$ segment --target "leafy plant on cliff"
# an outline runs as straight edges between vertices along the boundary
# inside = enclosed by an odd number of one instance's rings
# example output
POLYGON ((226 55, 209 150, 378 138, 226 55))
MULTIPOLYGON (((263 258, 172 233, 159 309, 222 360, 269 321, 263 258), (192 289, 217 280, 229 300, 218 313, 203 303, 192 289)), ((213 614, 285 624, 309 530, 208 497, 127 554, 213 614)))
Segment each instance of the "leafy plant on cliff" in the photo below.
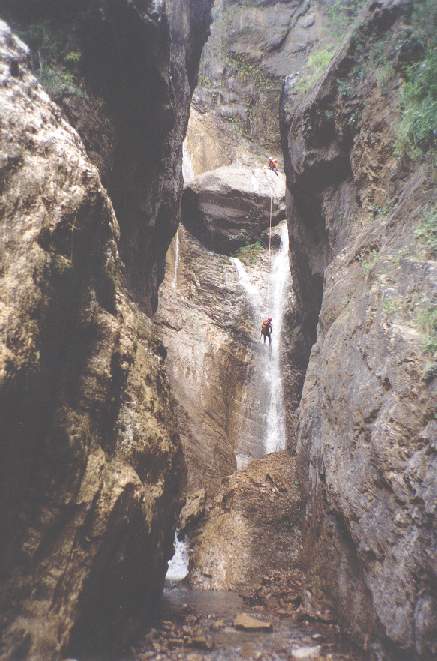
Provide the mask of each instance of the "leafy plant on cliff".
POLYGON ((360 261, 362 267, 367 276, 370 273, 378 261, 380 256, 378 249, 371 249, 367 254, 363 255, 360 261))
POLYGON ((344 33, 354 22, 360 10, 367 2, 367 0, 335 0, 327 7, 328 27, 333 36, 338 37, 344 35, 344 33))
POLYGON ((276 79, 273 76, 269 76, 260 66, 250 61, 243 55, 235 53, 229 53, 227 57, 227 63, 236 69, 237 73, 243 82, 248 83, 252 83, 259 91, 272 90, 276 90, 280 89, 280 85, 276 79))
POLYGON ((396 153, 400 155, 407 154, 413 158, 417 158, 434 144, 437 131, 437 50, 429 51, 423 61, 409 67, 406 74, 406 78, 401 95, 401 120, 397 130, 396 153))
POLYGON ((437 356, 437 306, 429 306, 420 312, 417 317, 417 323, 424 336, 423 348, 425 352, 434 356, 437 356))
POLYGON ((235 256, 247 265, 251 265, 255 263, 262 251, 263 247, 260 241, 243 246, 236 251, 235 256))
POLYGON ((78 69, 82 55, 78 48, 70 48, 71 45, 62 33, 48 21, 40 21, 29 25, 18 31, 19 36, 29 45, 31 51, 33 70, 50 96, 55 98, 67 94, 72 94, 78 96, 86 96, 79 80, 78 69))
POLYGON ((437 34, 435 28, 437 21, 437 3, 433 0, 417 0, 413 5, 411 20, 411 26, 414 36, 420 40, 423 46, 424 55, 421 61, 413 64, 407 68, 400 99, 401 117, 397 132, 396 151, 398 155, 406 154, 413 158, 418 158, 430 148, 435 148, 435 141, 437 133, 437 34))
POLYGON ((425 248, 427 255, 431 258, 437 258, 437 206, 435 206, 426 210, 422 221, 415 230, 415 235, 417 239, 425 248))
POLYGON ((315 84, 326 70, 332 60, 334 53, 334 48, 324 48, 311 53, 308 59, 305 73, 296 84, 296 89, 300 92, 305 93, 315 84))

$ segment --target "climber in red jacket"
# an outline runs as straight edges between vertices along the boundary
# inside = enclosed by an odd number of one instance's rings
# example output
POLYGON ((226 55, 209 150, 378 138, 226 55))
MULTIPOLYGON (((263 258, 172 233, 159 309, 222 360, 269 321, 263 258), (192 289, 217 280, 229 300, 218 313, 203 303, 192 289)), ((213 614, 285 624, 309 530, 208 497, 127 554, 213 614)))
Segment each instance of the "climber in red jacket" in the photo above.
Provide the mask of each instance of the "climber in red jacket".
POLYGON ((268 160, 268 165, 269 169, 273 171, 276 175, 277 176, 279 176, 278 163, 278 161, 272 157, 270 156, 268 160))

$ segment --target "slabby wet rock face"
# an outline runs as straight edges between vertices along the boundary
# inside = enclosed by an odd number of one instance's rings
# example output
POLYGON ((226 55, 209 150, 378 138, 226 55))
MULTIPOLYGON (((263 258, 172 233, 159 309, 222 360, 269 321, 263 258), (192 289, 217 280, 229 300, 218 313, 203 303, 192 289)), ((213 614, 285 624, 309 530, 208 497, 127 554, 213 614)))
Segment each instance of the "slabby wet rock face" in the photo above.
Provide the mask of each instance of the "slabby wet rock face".
MULTIPOLYGON (((0 23, 0 83, 1 299, 0 484, 1 657, 50 659, 103 643, 116 645, 120 637, 129 635, 140 614, 143 624, 160 593, 172 547, 184 469, 163 362, 165 352, 144 312, 156 294, 155 263, 150 256, 138 305, 138 289, 128 289, 138 261, 127 245, 141 235, 149 247, 163 239, 156 258, 165 253, 181 189, 179 156, 200 43, 189 42, 191 8, 206 15, 208 3, 148 3, 143 12, 121 1, 112 5, 104 20, 123 30, 128 16, 138 28, 136 46, 140 44, 151 4, 156 10, 148 17, 160 23, 147 66, 159 68, 160 75, 168 82, 176 62, 185 77, 165 115, 169 123, 159 129, 154 146, 172 154, 160 161, 157 178, 151 181, 136 162, 138 190, 145 187, 154 203, 143 207, 141 217, 154 227, 149 243, 147 224, 136 227, 136 212, 122 204, 114 189, 114 206, 79 137, 29 71, 30 53, 4 23, 0 23), (171 50, 174 38, 178 57, 162 58, 162 53, 171 50), (182 56, 181 43, 191 50, 182 56), (176 111, 183 116, 175 127, 176 111), (120 224, 113 208, 120 210, 120 224)), ((136 125, 140 142, 146 139, 141 126, 136 125)), ((142 108, 144 122, 149 108, 142 108)), ((124 144, 128 158, 129 140, 124 144)))
POLYGON ((419 232, 427 209, 436 203, 428 156, 413 161, 397 156, 394 148, 399 111, 399 86, 403 69, 396 53, 406 52, 411 35, 407 27, 409 2, 373 2, 361 25, 331 64, 322 80, 303 102, 286 87, 282 110, 282 130, 289 190, 289 222, 292 277, 296 300, 291 339, 293 346, 290 356, 297 371, 306 367, 298 362, 310 358, 300 408, 297 454, 300 476, 307 495, 306 531, 304 549, 314 599, 327 598, 347 625, 374 653, 393 658, 434 658, 436 654, 435 548, 437 480, 435 440, 437 436, 432 402, 437 392, 429 328, 420 321, 436 307, 436 262, 419 232), (379 76, 378 67, 389 57, 394 65, 385 79, 379 76))

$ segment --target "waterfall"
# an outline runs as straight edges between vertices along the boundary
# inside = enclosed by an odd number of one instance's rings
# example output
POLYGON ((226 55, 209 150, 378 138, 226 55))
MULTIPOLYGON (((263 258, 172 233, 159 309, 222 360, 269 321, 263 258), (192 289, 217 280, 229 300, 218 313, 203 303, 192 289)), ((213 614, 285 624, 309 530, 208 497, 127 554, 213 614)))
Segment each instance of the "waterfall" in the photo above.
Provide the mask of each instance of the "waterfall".
POLYGON ((187 576, 189 560, 188 555, 188 548, 187 543, 183 540, 179 540, 176 532, 174 541, 175 551, 171 560, 169 561, 166 579, 174 581, 178 581, 183 579, 187 576))
MULTIPOLYGON (((264 430, 262 452, 268 453, 285 449, 286 445, 285 420, 283 401, 283 387, 281 370, 280 345, 283 318, 285 307, 287 288, 290 277, 288 256, 289 244, 287 226, 285 222, 281 230, 281 242, 280 249, 272 256, 270 271, 264 287, 260 284, 255 284, 254 280, 258 274, 254 273, 252 277, 242 262, 236 258, 230 258, 237 272, 239 283, 244 291, 250 305, 254 327, 254 338, 260 343, 260 327, 262 319, 269 313, 273 319, 272 350, 271 357, 267 347, 263 347, 258 355, 252 387, 260 389, 257 399, 261 404, 258 414, 262 420, 262 426, 264 430)), ((242 467, 246 464, 246 457, 237 454, 238 465, 242 467)))
POLYGON ((251 283, 250 278, 243 263, 237 258, 234 257, 229 260, 234 264, 238 274, 240 284, 245 291, 253 312, 258 317, 263 315, 262 309, 263 307, 260 293, 257 287, 251 283))
POLYGON ((267 453, 285 449, 286 445, 285 422, 283 399, 283 390, 280 353, 280 342, 286 298, 286 288, 290 277, 288 253, 289 249, 289 240, 286 223, 281 231, 281 244, 280 249, 273 259, 270 277, 271 297, 271 313, 274 323, 272 341, 273 349, 270 364, 270 404, 267 419, 267 433, 265 443, 265 449, 267 453))

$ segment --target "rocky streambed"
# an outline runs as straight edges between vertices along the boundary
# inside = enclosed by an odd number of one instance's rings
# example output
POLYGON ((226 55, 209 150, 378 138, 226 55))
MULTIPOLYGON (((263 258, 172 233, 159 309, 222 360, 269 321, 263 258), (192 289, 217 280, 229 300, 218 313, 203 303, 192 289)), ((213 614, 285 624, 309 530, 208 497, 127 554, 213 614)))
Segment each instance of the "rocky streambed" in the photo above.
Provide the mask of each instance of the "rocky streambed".
MULTIPOLYGON (((127 657, 128 661, 144 661, 148 659, 185 659, 189 661, 237 659, 291 660, 298 659, 321 659, 333 661, 359 661, 365 658, 359 651, 345 641, 338 627, 328 614, 307 613, 301 606, 287 610, 279 599, 275 608, 262 602, 260 595, 244 598, 235 592, 192 590, 183 585, 167 584, 160 609, 156 615, 156 620, 142 641, 133 647, 127 657)), ((266 582, 264 591, 269 592, 271 586, 266 582)))

